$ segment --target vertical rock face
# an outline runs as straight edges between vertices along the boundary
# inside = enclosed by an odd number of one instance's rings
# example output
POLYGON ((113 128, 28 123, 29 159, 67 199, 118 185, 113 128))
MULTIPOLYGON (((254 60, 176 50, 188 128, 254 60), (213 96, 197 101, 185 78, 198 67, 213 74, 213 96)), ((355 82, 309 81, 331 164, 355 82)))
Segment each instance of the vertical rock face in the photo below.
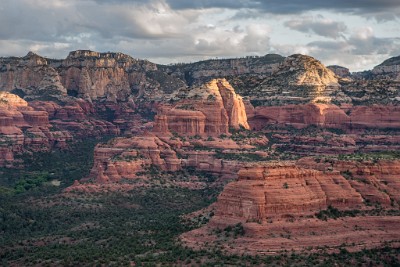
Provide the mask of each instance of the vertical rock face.
POLYGON ((153 165, 163 170, 172 171, 176 171, 181 169, 181 160, 177 158, 176 153, 168 144, 162 141, 157 137, 151 134, 130 138, 120 138, 114 139, 111 148, 109 144, 103 145, 99 145, 95 148, 94 157, 94 164, 88 179, 92 179, 97 183, 101 183, 116 182, 124 178, 131 179, 136 177, 136 173, 144 170, 144 168, 153 165))
POLYGON ((75 94, 84 98, 93 100, 105 97, 111 101, 116 101, 117 99, 124 100, 129 96, 132 87, 145 78, 138 76, 136 71, 143 72, 157 69, 155 64, 134 59, 121 53, 101 53, 83 50, 71 52, 67 58, 58 66, 62 82, 71 94, 75 94))
POLYGON ((400 128, 400 107, 391 105, 383 106, 384 105, 361 106, 351 106, 343 109, 333 104, 325 104, 309 103, 311 104, 299 105, 271 106, 261 106, 249 111, 249 116, 248 120, 252 129, 261 129, 268 124, 291 125, 298 128, 303 128, 312 125, 328 128, 339 128, 343 129, 356 128, 362 129, 369 128, 400 128))
POLYGON ((25 94, 46 94, 65 95, 67 92, 63 85, 61 84, 59 75, 55 69, 49 65, 47 59, 39 56, 31 52, 29 52, 25 57, 19 58, 0 58, 0 87, 2 91, 7 91, 9 92, 16 89, 21 90, 25 94))
POLYGON ((362 204, 363 200, 360 194, 350 186, 349 182, 340 175, 336 173, 324 173, 314 170, 304 169, 297 167, 293 164, 276 164, 260 165, 246 167, 240 170, 238 180, 227 185, 219 197, 217 202, 216 215, 220 218, 230 217, 250 221, 263 221, 269 217, 280 216, 287 214, 303 214, 314 213, 319 210, 327 208, 330 205, 337 207, 348 209, 354 208, 362 204))
POLYGON ((155 119, 155 132, 168 132, 170 131, 178 133, 183 133, 187 135, 197 135, 195 134, 203 135, 205 132, 205 128, 206 116, 202 112, 189 110, 171 109, 166 112, 167 115, 157 115, 155 119))
POLYGON ((370 106, 357 106, 352 109, 350 114, 352 126, 360 128, 400 128, 400 107, 398 106, 386 105, 388 106, 378 105, 374 105, 370 106))
POLYGON ((365 200, 371 203, 378 203, 383 206, 392 207, 392 201, 399 202, 400 200, 400 181, 398 178, 400 174, 400 160, 359 161, 332 160, 331 162, 324 162, 320 161, 317 163, 314 158, 307 157, 300 159, 296 164, 304 168, 317 169, 325 172, 329 169, 339 172, 346 176, 351 186, 359 192, 365 200))
POLYGON ((100 53, 87 50, 78 50, 70 53, 65 60, 54 60, 41 57, 31 52, 21 58, 0 58, 0 90, 10 92, 16 89, 25 96, 32 98, 39 98, 45 96, 64 96, 68 94, 89 100, 106 99, 110 101, 127 101, 132 93, 151 99, 162 98, 164 93, 172 88, 178 88, 185 85, 177 78, 172 78, 157 70, 156 64, 143 60, 136 59, 121 53, 100 53))
POLYGON ((161 132, 165 131, 174 132, 185 135, 205 134, 210 135, 217 135, 229 133, 229 127, 237 129, 241 127, 249 129, 245 107, 244 103, 241 96, 237 95, 234 90, 225 79, 215 79, 204 85, 192 89, 188 92, 177 92, 176 95, 181 97, 179 101, 173 105, 160 107, 156 117, 155 128, 156 132, 161 132))
POLYGON ((249 126, 247 122, 247 117, 244 103, 242 97, 236 94, 235 91, 229 83, 224 79, 215 81, 217 86, 223 102, 224 107, 227 112, 229 120, 229 126, 237 129, 241 126, 249 130, 249 126))
POLYGON ((304 105, 288 105, 282 106, 260 107, 256 107, 249 117, 249 123, 253 129, 260 129, 268 124, 272 124, 291 125, 300 128, 306 127, 310 125, 314 125, 329 128, 346 128, 352 119, 341 109, 338 106, 330 104, 321 104, 311 103, 304 105))

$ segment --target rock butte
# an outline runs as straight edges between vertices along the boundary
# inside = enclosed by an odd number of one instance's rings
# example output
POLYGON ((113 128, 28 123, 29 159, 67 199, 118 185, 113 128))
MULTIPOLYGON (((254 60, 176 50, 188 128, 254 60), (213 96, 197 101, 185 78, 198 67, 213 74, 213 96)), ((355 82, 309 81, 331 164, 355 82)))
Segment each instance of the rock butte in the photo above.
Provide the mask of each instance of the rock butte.
POLYGON ((159 112, 155 119, 155 132, 174 132, 183 135, 217 135, 229 133, 229 127, 236 129, 242 127, 249 129, 245 107, 241 96, 237 95, 232 87, 226 79, 214 79, 201 87, 195 88, 190 91, 187 98, 179 101, 172 106, 163 106, 159 108, 159 112))
POLYGON ((400 216, 357 217, 359 218, 344 217, 336 220, 330 219, 323 221, 314 218, 314 214, 330 206, 343 210, 371 210, 367 203, 376 203, 389 209, 393 207, 393 202, 399 204, 400 182, 398 178, 400 174, 400 161, 380 161, 376 163, 361 163, 338 161, 331 165, 321 164, 317 163, 311 158, 306 158, 296 163, 274 163, 246 166, 240 170, 238 180, 230 183, 223 190, 214 206, 215 215, 207 225, 199 229, 183 234, 181 238, 186 244, 194 248, 204 248, 219 240, 214 229, 221 229, 241 223, 245 229, 245 234, 234 239, 226 240, 224 248, 230 252, 243 252, 251 254, 271 254, 284 250, 302 250, 307 247, 324 246, 328 249, 333 249, 343 243, 354 243, 349 249, 356 250, 378 246, 387 241, 396 240, 400 237, 400 233, 394 226, 400 222, 400 216), (354 180, 348 181, 340 173, 344 170, 355 173, 354 180))

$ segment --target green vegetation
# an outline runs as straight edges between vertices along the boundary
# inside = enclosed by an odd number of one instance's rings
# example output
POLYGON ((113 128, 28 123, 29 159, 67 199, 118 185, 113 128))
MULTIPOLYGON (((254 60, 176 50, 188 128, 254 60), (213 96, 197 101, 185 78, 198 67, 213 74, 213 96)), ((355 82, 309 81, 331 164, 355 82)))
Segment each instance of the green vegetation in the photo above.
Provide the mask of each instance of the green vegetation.
POLYGON ((400 214, 400 210, 396 210, 394 209, 390 210, 382 209, 378 204, 375 209, 367 210, 338 210, 337 208, 330 206, 325 210, 323 210, 315 214, 315 215, 318 219, 326 221, 329 219, 335 219, 342 217, 346 217, 367 216, 399 216, 400 214))
POLYGON ((391 160, 400 159, 400 152, 398 151, 381 151, 383 152, 365 153, 360 153, 348 154, 346 155, 342 154, 337 157, 340 160, 345 160, 352 161, 350 160, 363 161, 368 161, 387 160, 391 160))
POLYGON ((259 155, 258 154, 241 152, 239 153, 222 153, 221 151, 217 151, 215 155, 215 157, 219 159, 230 160, 235 160, 245 162, 261 161, 265 161, 267 159, 266 158, 259 155))
POLYGON ((93 163, 93 155, 94 147, 98 142, 108 140, 108 136, 100 140, 87 138, 86 141, 70 143, 68 149, 64 150, 55 150, 49 153, 45 152, 38 152, 31 154, 24 154, 16 157, 17 160, 23 160, 19 169, 0 168, 0 185, 11 190, 15 193, 20 193, 33 190, 39 193, 43 190, 51 190, 51 186, 48 186, 47 182, 54 179, 61 182, 61 187, 65 187, 71 185, 74 180, 83 178, 88 175, 93 163))
MULTIPOLYGON (((298 254, 287 252, 274 256, 226 255, 218 244, 198 251, 185 247, 179 240, 178 235, 205 224, 213 215, 212 211, 191 219, 187 214, 206 207, 215 201, 222 188, 209 186, 216 181, 217 177, 207 172, 200 172, 191 167, 178 172, 165 172, 151 166, 143 173, 158 182, 126 192, 89 194, 78 193, 72 194, 62 194, 62 189, 72 184, 73 180, 87 176, 92 164, 93 149, 98 140, 88 138, 85 142, 70 144, 70 150, 47 153, 36 153, 32 155, 23 155, 24 169, 0 169, 0 266, 128 266, 134 263, 138 266, 180 266, 184 265, 205 266, 252 266, 256 265, 279 266, 345 266, 361 261, 368 266, 380 265, 393 266, 399 265, 400 249, 386 247, 382 249, 368 250, 352 253, 342 248, 339 253, 333 254, 323 252, 317 253, 302 252, 298 254), (178 187, 167 183, 173 179, 177 181, 188 181, 194 178, 207 184, 203 189, 191 189, 178 187), (51 186, 48 181, 56 179, 61 181, 61 187, 51 186)), ((243 225, 239 223, 220 230, 221 242, 231 238, 238 238, 246 234, 243 225)), ((338 211, 331 207, 322 216, 330 217, 351 216, 345 211, 338 211)), ((381 212, 390 212, 399 215, 397 210, 381 212)))

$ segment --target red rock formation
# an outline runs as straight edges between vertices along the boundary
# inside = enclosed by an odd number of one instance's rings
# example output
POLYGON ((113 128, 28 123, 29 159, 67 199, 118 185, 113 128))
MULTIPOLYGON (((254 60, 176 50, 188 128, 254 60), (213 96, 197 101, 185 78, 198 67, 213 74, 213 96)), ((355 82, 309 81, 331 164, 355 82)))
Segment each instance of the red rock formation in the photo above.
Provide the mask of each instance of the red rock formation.
POLYGON ((99 145, 95 148, 94 157, 94 165, 88 178, 83 180, 94 179, 96 183, 106 183, 119 181, 124 178, 129 179, 136 178, 137 173, 152 165, 157 167, 163 170, 174 171, 181 169, 181 160, 176 157, 176 152, 166 143, 162 141, 157 137, 151 134, 146 134, 148 135, 129 138, 117 138, 112 140, 112 144, 99 145))
POLYGON ((400 128, 400 106, 390 106, 374 105, 372 106, 356 106, 351 110, 350 117, 350 125, 355 128, 400 128))
POLYGON ((156 115, 155 120, 155 126, 154 131, 162 133, 165 133, 170 131, 182 134, 193 135, 200 134, 198 135, 203 135, 205 131, 205 126, 206 116, 202 112, 198 111, 190 110, 174 109, 170 109, 165 111, 161 111, 161 115, 156 115))
POLYGON ((309 103, 311 104, 299 105, 271 106, 264 106, 256 107, 248 120, 252 129, 261 129, 268 124, 273 124, 290 125, 300 129, 310 125, 314 125, 329 128, 345 128, 350 121, 350 118, 345 113, 345 112, 335 105, 329 104, 325 104, 309 103))
POLYGON ((313 125, 329 128, 351 129, 356 128, 362 129, 369 128, 400 128, 400 107, 396 106, 384 106, 380 105, 366 106, 343 106, 343 109, 333 104, 325 104, 309 103, 311 104, 299 105, 271 106, 261 106, 254 109, 246 108, 249 111, 248 118, 249 123, 253 129, 262 129, 265 125, 270 124, 291 125, 297 128, 302 128, 313 125), (345 111, 349 114, 348 116, 345 111))
POLYGON ((338 172, 345 176, 353 187, 361 194, 363 198, 373 204, 379 203, 380 205, 389 206, 393 205, 393 201, 400 203, 400 181, 398 178, 400 175, 400 160, 359 161, 348 161, 333 159, 326 162, 316 162, 316 158, 308 157, 298 161, 297 165, 308 168, 321 170, 325 172, 329 170, 338 172))
POLYGON ((242 98, 236 94, 234 90, 225 79, 215 79, 203 86, 191 89, 187 96, 187 99, 182 99, 172 106, 163 106, 159 108, 155 121, 155 132, 175 132, 182 135, 214 135, 227 134, 230 127, 237 129, 241 127, 249 129, 245 107, 242 98))
MULTIPOLYGON (((400 161, 382 161, 374 163, 344 161, 330 162, 316 162, 314 158, 304 158, 296 164, 305 168, 296 167, 293 163, 253 165, 247 166, 239 171, 239 179, 227 185, 213 206, 215 214, 207 225, 184 234, 180 237, 184 244, 196 249, 203 249, 222 244, 222 249, 229 253, 246 254, 273 254, 289 250, 301 251, 311 248, 323 247, 329 251, 336 251, 338 246, 346 244, 348 249, 352 251, 383 246, 387 241, 396 246, 400 237, 398 227, 400 216, 371 216, 343 217, 323 220, 315 218, 314 214, 330 205, 339 209, 362 210, 367 211, 372 208, 368 204, 381 204, 384 208, 388 200, 372 188, 377 188, 389 195, 392 200, 398 200, 400 190, 399 181, 400 161), (351 179, 345 178, 341 175, 339 170, 345 170, 349 173, 355 172, 351 179), (243 230, 242 235, 232 234, 238 230, 243 230), (381 185, 388 185, 391 189, 386 188, 381 185), (233 231, 227 231, 229 225, 233 231), (363 178, 364 182, 358 180, 363 178)), ((398 207, 398 203, 390 203, 389 208, 398 207)))
POLYGON ((293 165, 276 164, 270 165, 245 167, 239 171, 239 177, 238 181, 228 184, 219 197, 216 208, 216 215, 222 217, 230 217, 253 221, 264 221, 269 217, 279 216, 287 214, 309 214, 325 208, 330 205, 343 208, 355 208, 362 203, 362 198, 350 185, 342 176, 332 173, 324 173, 313 170, 308 170, 299 168, 293 165))

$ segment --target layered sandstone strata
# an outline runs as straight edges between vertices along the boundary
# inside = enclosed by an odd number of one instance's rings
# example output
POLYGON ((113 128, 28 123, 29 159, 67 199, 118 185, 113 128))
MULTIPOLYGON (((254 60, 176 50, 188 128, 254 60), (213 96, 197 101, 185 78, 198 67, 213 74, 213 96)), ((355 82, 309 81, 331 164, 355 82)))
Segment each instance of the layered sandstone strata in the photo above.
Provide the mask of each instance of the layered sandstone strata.
POLYGON ((351 118, 341 109, 337 106, 332 104, 327 104, 309 103, 311 104, 299 105, 271 106, 264 106, 256 107, 249 115, 249 123, 253 129, 260 129, 270 124, 290 125, 298 128, 303 128, 312 125, 328 128, 345 128, 350 124, 351 118))
POLYGON ((215 79, 202 86, 193 88, 187 93, 187 97, 183 98, 183 92, 176 92, 176 97, 182 97, 176 104, 159 108, 159 112, 155 119, 155 132, 173 132, 185 135, 214 135, 227 134, 230 127, 237 129, 241 127, 249 129, 244 103, 241 96, 237 95, 226 79, 215 79))
POLYGON ((400 107, 391 105, 384 106, 382 105, 360 106, 348 106, 344 105, 340 107, 332 104, 311 103, 307 104, 276 106, 261 106, 254 108, 248 107, 248 120, 252 129, 262 129, 264 126, 273 124, 286 125, 290 125, 299 128, 304 128, 311 125, 318 126, 325 128, 356 129, 371 129, 400 128, 400 107))
POLYGON ((94 164, 88 179, 92 179, 97 183, 108 183, 116 182, 122 179, 132 179, 137 177, 137 173, 151 166, 155 166, 161 170, 174 171, 181 169, 181 161, 177 158, 176 153, 168 144, 162 141, 157 137, 151 134, 129 138, 117 138, 112 140, 112 146, 106 144, 96 146, 94 154, 94 164))
POLYGON ((248 254, 273 254, 289 250, 301 251, 323 247, 328 251, 336 251, 337 247, 345 245, 348 250, 356 251, 365 248, 373 248, 382 246, 389 242, 397 247, 400 234, 397 228, 400 218, 395 212, 398 207, 399 179, 399 161, 362 162, 346 161, 315 161, 315 158, 305 158, 295 164, 291 163, 260 164, 247 166, 239 171, 239 179, 226 186, 213 207, 215 214, 207 225, 184 234, 180 237, 184 244, 196 249, 202 249, 222 245, 222 249, 229 253, 248 254), (333 217, 321 218, 316 216, 322 209, 335 213, 333 217), (381 212, 382 216, 368 216, 370 210, 381 212), (390 204, 382 193, 389 197, 390 204))
POLYGON ((299 168, 292 164, 275 163, 266 165, 246 167, 240 170, 238 180, 227 185, 219 197, 216 206, 216 217, 227 217, 236 218, 247 221, 264 221, 269 217, 280 216, 288 214, 312 214, 321 209, 325 209, 330 205, 347 209, 355 208, 362 204, 362 198, 360 194, 356 192, 344 178, 336 173, 325 173, 314 170, 310 170, 299 168))

